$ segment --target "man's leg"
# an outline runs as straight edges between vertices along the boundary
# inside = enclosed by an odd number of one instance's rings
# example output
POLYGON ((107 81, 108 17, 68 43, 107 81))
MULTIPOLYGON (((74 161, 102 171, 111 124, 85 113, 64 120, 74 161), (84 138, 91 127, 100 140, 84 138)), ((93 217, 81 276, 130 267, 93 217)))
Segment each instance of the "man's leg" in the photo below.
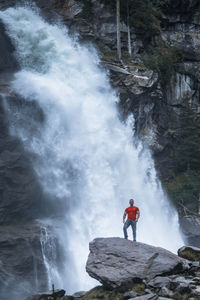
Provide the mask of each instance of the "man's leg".
POLYGON ((132 220, 131 221, 131 225, 133 233, 133 241, 136 241, 136 221, 132 220))
POLYGON ((128 238, 127 229, 130 225, 130 221, 128 218, 124 224, 123 228, 124 234, 124 238, 127 239, 128 238))

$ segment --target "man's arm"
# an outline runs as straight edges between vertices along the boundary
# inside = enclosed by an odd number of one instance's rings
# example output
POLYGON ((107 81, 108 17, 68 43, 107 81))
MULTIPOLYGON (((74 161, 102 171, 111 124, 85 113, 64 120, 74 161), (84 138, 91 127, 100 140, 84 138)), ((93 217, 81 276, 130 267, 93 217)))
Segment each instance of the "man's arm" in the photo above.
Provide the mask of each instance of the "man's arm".
POLYGON ((125 210, 123 217, 123 223, 125 223, 126 216, 127 214, 125 210))
POLYGON ((140 213, 139 208, 136 213, 136 222, 137 222, 140 216, 140 213))

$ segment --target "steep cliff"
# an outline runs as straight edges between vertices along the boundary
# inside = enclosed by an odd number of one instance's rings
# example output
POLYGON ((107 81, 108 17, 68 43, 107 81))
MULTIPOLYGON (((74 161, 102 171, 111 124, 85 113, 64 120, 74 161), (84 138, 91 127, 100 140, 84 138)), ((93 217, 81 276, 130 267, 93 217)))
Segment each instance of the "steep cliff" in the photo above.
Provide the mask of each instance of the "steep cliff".
MULTIPOLYGON (((18 65, 14 57, 14 48, 6 34, 4 26, 0 23, 0 125, 0 223, 0 299, 5 299, 8 295, 10 289, 10 299, 22 299, 29 295, 31 291, 46 288, 48 279, 47 272, 44 260, 45 250, 49 251, 49 249, 45 249, 47 238, 51 240, 57 250, 57 242, 53 233, 53 229, 46 225, 37 222, 36 219, 49 215, 49 205, 46 205, 46 196, 43 192, 33 170, 31 160, 31 154, 26 152, 20 140, 11 134, 11 124, 9 121, 9 115, 8 102, 10 106, 22 107, 23 100, 12 92, 10 88, 10 83, 13 78, 13 74, 18 70, 18 65)), ((38 110, 36 114, 38 117, 38 110)))

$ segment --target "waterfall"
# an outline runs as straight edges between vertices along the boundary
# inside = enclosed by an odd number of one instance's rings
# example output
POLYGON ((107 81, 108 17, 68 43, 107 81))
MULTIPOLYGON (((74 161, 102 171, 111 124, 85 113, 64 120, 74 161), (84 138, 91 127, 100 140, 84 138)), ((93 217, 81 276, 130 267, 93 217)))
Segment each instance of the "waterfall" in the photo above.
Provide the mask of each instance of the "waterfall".
POLYGON ((69 36, 66 29, 62 24, 52 25, 44 21, 37 11, 29 8, 19 7, 8 9, 0 13, 0 18, 6 26, 7 32, 16 48, 16 57, 21 67, 20 71, 16 73, 12 85, 12 91, 24 99, 24 106, 16 107, 8 107, 10 119, 10 128, 11 134, 21 139, 25 148, 33 157, 33 165, 38 178, 44 191, 49 197, 49 204, 55 208, 55 215, 49 216, 49 222, 57 225, 58 238, 65 251, 63 258, 64 271, 60 275, 68 292, 80 289, 85 290, 96 284, 85 272, 85 265, 88 253, 88 243, 95 237, 123 236, 122 227, 122 216, 130 198, 135 198, 135 205, 140 208, 141 216, 137 226, 137 241, 163 247, 174 252, 183 244, 179 230, 177 214, 170 205, 158 179, 150 152, 142 147, 141 143, 135 145, 133 132, 134 124, 134 117, 129 117, 125 125, 118 118, 117 104, 119 100, 115 91, 111 88, 106 71, 101 68, 99 58, 95 50, 90 46, 81 46, 76 39, 69 36), (32 112, 34 104, 38 107, 41 116, 36 118, 32 112))
POLYGON ((48 224, 43 223, 40 228, 41 228, 41 235, 40 240, 43 259, 43 260, 46 270, 47 286, 48 290, 52 290, 52 286, 53 284, 58 287, 63 285, 63 282, 56 265, 57 257, 56 258, 57 253, 56 244, 54 236, 52 236, 52 232, 48 232, 52 229, 48 228, 48 224))

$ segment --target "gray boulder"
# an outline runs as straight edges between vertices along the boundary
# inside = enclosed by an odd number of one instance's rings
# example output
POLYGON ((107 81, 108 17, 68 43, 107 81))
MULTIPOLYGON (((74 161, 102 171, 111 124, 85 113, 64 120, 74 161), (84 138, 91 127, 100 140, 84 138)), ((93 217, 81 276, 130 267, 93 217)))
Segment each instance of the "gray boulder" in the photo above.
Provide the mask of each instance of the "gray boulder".
POLYGON ((148 295, 144 295, 136 297, 129 299, 130 300, 157 300, 158 298, 158 296, 154 294, 146 294, 148 295))
POLYGON ((124 300, 129 300, 127 299, 133 298, 137 296, 137 293, 136 293, 132 291, 128 292, 127 291, 124 295, 124 300))
POLYGON ((64 296, 65 294, 65 290, 61 289, 62 290, 58 289, 53 292, 50 292, 52 291, 42 293, 35 295, 32 296, 27 298, 27 300, 52 300, 60 298, 64 296))
POLYGON ((178 251, 178 255, 183 258, 193 261, 200 261, 200 248, 189 246, 185 246, 181 247, 178 251))
POLYGON ((157 287, 161 288, 168 285, 170 281, 170 278, 169 277, 165 277, 159 276, 153 279, 149 282, 149 286, 156 287, 157 289, 157 287))
MULTIPOLYGON (((0 226, 0 300, 6 299, 9 291, 9 299, 24 299, 39 290, 45 290, 48 284, 47 280, 46 269, 44 262, 43 254, 44 254, 41 243, 41 239, 45 240, 45 235, 41 228, 41 224, 36 222, 24 223, 23 226, 15 225, 0 226)), ((54 256, 58 257, 57 250, 58 250, 55 237, 52 233, 52 228, 50 227, 45 229, 50 239, 55 246, 54 256)), ((31 298, 31 300, 35 300, 38 298, 31 298)), ((53 263, 57 264, 57 261, 53 263)))
POLYGON ((116 288, 125 286, 129 286, 136 280, 142 280, 146 278, 151 279, 156 276, 164 274, 172 274, 187 269, 188 265, 187 261, 168 251, 162 248, 155 247, 145 244, 131 241, 120 238, 97 238, 90 243, 90 253, 86 265, 86 269, 90 276, 100 281, 105 286, 111 288, 116 288))
POLYGON ((161 288, 158 294, 160 295, 158 296, 162 296, 159 298, 165 297, 166 295, 166 297, 170 296, 173 297, 174 293, 169 289, 165 286, 161 288))
POLYGON ((198 216, 184 216, 179 219, 181 228, 182 228, 183 233, 185 236, 187 240, 187 244, 200 248, 200 217, 198 216))
POLYGON ((77 292, 72 295, 73 299, 77 299, 77 300, 82 298, 83 297, 84 297, 87 292, 85 291, 80 291, 78 292, 77 292))
POLYGON ((166 297, 158 297, 157 300, 174 300, 172 298, 166 297))

